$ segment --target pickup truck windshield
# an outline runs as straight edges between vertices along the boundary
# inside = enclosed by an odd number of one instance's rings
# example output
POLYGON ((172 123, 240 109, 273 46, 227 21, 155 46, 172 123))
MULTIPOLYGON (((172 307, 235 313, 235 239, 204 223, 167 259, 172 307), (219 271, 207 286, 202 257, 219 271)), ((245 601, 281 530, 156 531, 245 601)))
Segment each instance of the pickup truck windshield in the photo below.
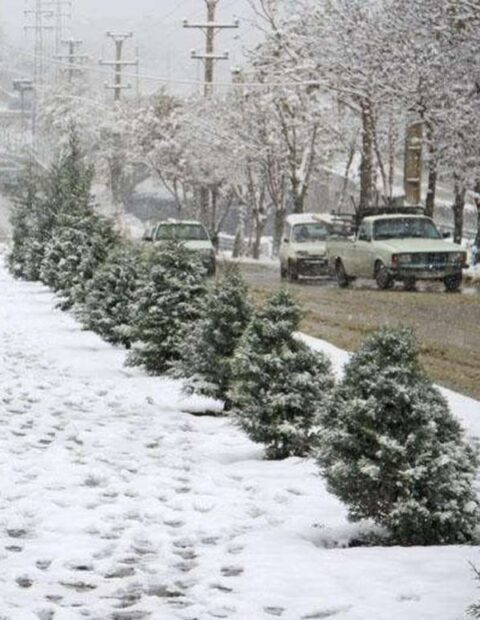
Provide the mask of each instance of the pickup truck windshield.
POLYGON ((403 218, 382 219, 374 222, 373 231, 374 240, 380 240, 406 238, 440 239, 440 235, 432 221, 426 218, 410 218, 407 217, 403 218))
POLYGON ((165 241, 174 239, 181 241, 208 241, 208 235, 203 226, 195 224, 163 224, 158 227, 155 239, 165 241))
POLYGON ((298 224, 293 227, 293 240, 297 243, 303 243, 321 241, 325 241, 329 235, 329 229, 327 225, 322 223, 308 223, 304 224, 298 224))

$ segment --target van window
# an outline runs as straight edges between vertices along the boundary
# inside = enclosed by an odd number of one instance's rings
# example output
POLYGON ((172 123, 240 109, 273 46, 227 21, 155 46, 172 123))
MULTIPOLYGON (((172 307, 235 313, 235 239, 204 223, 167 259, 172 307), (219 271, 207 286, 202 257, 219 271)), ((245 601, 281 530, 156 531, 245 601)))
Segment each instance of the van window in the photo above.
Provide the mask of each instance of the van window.
POLYGON ((296 243, 301 243, 321 241, 325 241, 330 235, 330 229, 328 225, 324 223, 305 223, 301 224, 298 224, 293 227, 293 238, 296 243))

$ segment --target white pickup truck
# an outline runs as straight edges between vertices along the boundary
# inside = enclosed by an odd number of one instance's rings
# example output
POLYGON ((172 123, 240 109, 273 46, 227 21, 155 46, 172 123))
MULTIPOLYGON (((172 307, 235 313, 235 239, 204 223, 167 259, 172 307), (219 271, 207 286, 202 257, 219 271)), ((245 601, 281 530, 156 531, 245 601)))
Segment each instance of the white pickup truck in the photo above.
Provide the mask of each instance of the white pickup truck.
POLYGON ((467 267, 467 255, 461 246, 444 240, 438 231, 432 219, 420 214, 397 213, 370 216, 363 219, 355 237, 333 238, 328 239, 326 250, 330 271, 335 274, 340 287, 345 287, 356 278, 364 278, 375 279, 379 289, 387 289, 393 287, 395 281, 402 281, 406 290, 414 290, 417 280, 442 280, 447 291, 455 291, 460 288, 462 281, 462 269, 467 267))

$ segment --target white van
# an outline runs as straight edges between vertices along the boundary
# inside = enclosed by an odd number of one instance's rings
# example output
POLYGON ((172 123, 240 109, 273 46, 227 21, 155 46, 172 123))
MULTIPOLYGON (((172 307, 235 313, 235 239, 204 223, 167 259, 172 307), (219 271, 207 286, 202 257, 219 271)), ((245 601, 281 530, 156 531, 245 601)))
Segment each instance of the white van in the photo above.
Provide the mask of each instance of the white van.
POLYGON ((332 216, 328 214, 319 214, 307 213, 305 214, 293 214, 288 216, 285 221, 280 250, 280 274, 282 279, 287 278, 292 281, 298 280, 299 276, 312 277, 329 276, 329 269, 326 248, 326 243, 332 232, 333 228, 332 216))

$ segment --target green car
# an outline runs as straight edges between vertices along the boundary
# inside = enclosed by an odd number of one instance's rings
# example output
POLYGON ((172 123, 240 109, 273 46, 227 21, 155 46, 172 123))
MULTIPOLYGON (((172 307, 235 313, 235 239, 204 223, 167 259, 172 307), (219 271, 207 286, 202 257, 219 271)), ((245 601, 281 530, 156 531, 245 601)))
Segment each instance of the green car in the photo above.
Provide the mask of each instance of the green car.
POLYGON ((198 254, 207 271, 207 275, 214 275, 216 271, 216 256, 213 244, 206 229, 200 222, 194 221, 175 221, 170 220, 160 222, 154 225, 147 230, 143 237, 144 241, 150 241, 155 244, 159 244, 174 240, 180 242, 189 250, 198 254))
POLYGON ((417 280, 442 281, 448 291, 455 291, 460 288, 462 281, 462 269, 467 267, 467 254, 460 245, 445 241, 438 231, 432 219, 422 215, 398 214, 384 214, 364 218, 355 237, 345 238, 331 238, 327 243, 327 253, 330 269, 336 276, 339 286, 346 287, 355 278, 375 279, 379 289, 387 289, 392 287, 396 281, 402 281, 407 290, 414 290, 417 280))

